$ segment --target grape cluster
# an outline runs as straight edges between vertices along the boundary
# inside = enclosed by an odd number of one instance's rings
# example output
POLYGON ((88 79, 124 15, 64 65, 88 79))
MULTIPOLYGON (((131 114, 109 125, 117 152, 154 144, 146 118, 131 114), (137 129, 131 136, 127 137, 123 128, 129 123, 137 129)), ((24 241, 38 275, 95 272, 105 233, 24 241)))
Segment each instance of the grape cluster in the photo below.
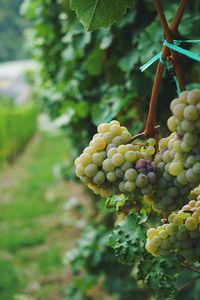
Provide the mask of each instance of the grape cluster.
POLYGON ((152 157, 155 152, 155 140, 151 138, 144 144, 131 144, 127 143, 131 137, 131 135, 125 127, 121 126, 119 122, 114 120, 109 123, 103 123, 98 126, 98 133, 94 135, 94 136, 88 147, 84 149, 83 153, 75 160, 76 174, 80 178, 83 183, 87 184, 90 189, 94 191, 95 194, 99 194, 103 197, 107 197, 113 194, 124 194, 139 193, 143 195, 148 195, 153 191, 153 187, 157 180, 156 167, 152 165, 152 157))
POLYGON ((200 90, 195 89, 189 92, 184 91, 180 94, 179 98, 175 99, 171 102, 171 108, 173 115, 168 120, 168 125, 169 129, 173 132, 169 137, 165 139, 161 139, 159 143, 159 149, 162 155, 162 161, 166 164, 165 168, 169 174, 173 176, 177 176, 177 180, 180 184, 184 185, 191 184, 198 184, 200 181, 200 90))
POLYGON ((163 225, 156 228, 150 228, 147 232, 147 237, 146 250, 154 256, 168 256, 172 252, 177 252, 181 255, 186 259, 191 260, 200 260, 200 192, 196 199, 197 200, 190 200, 188 204, 184 206, 180 211, 171 213, 168 218, 169 223, 163 225))
POLYGON ((166 212, 170 212, 178 209, 184 205, 188 201, 187 198, 192 188, 200 182, 200 90, 195 89, 189 92, 183 91, 178 98, 174 99, 171 103, 171 108, 173 115, 168 120, 168 126, 172 133, 166 138, 161 139, 159 142, 159 152, 156 153, 154 161, 160 174, 157 184, 157 188, 151 196, 149 197, 153 204, 153 208, 156 210, 161 210, 166 212))

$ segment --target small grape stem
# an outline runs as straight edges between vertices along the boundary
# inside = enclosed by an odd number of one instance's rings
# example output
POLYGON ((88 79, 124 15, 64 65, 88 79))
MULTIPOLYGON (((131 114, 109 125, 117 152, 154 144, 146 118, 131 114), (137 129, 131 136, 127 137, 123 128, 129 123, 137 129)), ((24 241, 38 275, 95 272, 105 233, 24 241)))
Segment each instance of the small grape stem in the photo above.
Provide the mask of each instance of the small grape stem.
MULTIPOLYGON (((156 125, 156 109, 157 101, 159 93, 159 89, 164 69, 164 65, 160 62, 158 64, 154 82, 153 85, 150 101, 150 103, 147 121, 145 130, 142 134, 143 137, 153 137, 156 133, 157 132, 156 125)), ((158 4, 159 8, 157 12, 157 13, 162 21, 161 25, 162 24, 165 24, 165 28, 166 27, 164 32, 166 36, 167 41, 171 42, 171 39, 169 39, 169 34, 171 38, 171 36, 177 33, 178 27, 182 18, 185 8, 189 0, 182 0, 179 5, 178 9, 169 29, 159 1, 154 0, 154 5, 158 4)), ((184 88, 184 84, 182 80, 179 79, 183 77, 182 76, 179 68, 177 72, 177 66, 180 66, 179 65, 176 60, 176 64, 174 66, 176 74, 177 77, 182 91, 184 88)), ((166 59, 169 54, 169 50, 167 47, 163 46, 162 51, 162 56, 163 60, 167 60, 166 59)))
POLYGON ((180 265, 185 268, 194 272, 200 274, 200 270, 197 269, 187 264, 181 263, 180 265))
POLYGON ((195 277, 183 285, 179 288, 178 287, 178 292, 180 292, 184 290, 186 288, 192 284, 197 280, 200 279, 200 275, 199 275, 195 277))

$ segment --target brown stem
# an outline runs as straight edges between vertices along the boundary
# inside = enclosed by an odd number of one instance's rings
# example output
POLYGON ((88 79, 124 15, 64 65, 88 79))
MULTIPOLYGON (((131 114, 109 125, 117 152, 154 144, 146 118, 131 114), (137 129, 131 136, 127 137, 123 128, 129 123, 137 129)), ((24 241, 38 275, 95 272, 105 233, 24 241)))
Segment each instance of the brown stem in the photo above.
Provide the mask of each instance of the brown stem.
POLYGON ((200 274, 200 270, 197 269, 187 264, 180 263, 182 264, 180 265, 187 269, 197 273, 200 274))
MULTIPOLYGON (((156 123, 156 106, 158 97, 162 74, 164 69, 164 65, 160 62, 158 64, 154 82, 151 95, 150 104, 147 121, 145 130, 142 135, 146 137, 150 136, 154 136, 156 134, 157 130, 155 129, 156 123)), ((174 18, 170 26, 170 29, 172 34, 176 33, 185 9, 186 5, 189 0, 182 0, 179 5, 178 9, 174 18)), ((165 60, 169 53, 169 49, 168 48, 164 46, 162 49, 162 56, 163 60, 165 60)), ((183 89, 182 83, 181 85, 181 89, 183 89)), ((166 39, 168 36, 168 30, 167 35, 166 39)))
MULTIPOLYGON (((153 0, 154 2, 155 7, 160 20, 161 25, 163 29, 164 34, 167 41, 168 42, 173 44, 173 35, 171 29, 169 28, 165 17, 160 3, 160 0, 153 0)), ((176 76, 178 80, 181 91, 185 90, 185 88, 183 76, 182 72, 181 67, 179 56, 177 52, 170 49, 171 54, 174 68, 176 76)))
POLYGON ((195 277, 179 288, 178 287, 178 292, 180 292, 196 281, 196 280, 200 279, 200 275, 199 275, 195 277))

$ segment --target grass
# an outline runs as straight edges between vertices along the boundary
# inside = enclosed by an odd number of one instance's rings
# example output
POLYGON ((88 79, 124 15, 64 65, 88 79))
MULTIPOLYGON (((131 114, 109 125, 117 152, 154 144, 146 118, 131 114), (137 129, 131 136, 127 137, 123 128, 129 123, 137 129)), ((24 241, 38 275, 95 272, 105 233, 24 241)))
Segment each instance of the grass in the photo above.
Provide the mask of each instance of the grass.
POLYGON ((67 147, 65 138, 61 136, 53 137, 46 134, 37 136, 30 143, 22 156, 16 161, 14 165, 4 170, 0 175, 0 279, 0 300, 18 300, 22 295, 27 299, 56 299, 62 299, 62 293, 67 283, 63 278, 66 271, 62 263, 62 255, 70 244, 73 244, 76 237, 76 233, 68 234, 68 228, 59 221, 63 218, 63 205, 67 200, 68 195, 65 183, 60 179, 56 179, 52 171, 54 166, 68 159, 66 152, 67 147), (61 284, 57 284, 57 280, 61 280, 61 284))

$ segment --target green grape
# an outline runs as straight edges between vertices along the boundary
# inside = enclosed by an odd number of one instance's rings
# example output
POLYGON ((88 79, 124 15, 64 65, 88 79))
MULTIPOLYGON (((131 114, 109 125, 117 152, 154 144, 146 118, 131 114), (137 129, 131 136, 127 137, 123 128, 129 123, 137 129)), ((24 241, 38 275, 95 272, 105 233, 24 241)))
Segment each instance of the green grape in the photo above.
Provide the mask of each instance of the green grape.
POLYGON ((109 149, 107 153, 108 158, 110 158, 111 159, 114 154, 117 153, 117 148, 114 147, 114 148, 109 149))
POLYGON ((177 229, 176 225, 172 224, 167 224, 166 229, 169 235, 175 235, 177 231, 177 229))
POLYGON ((106 148, 107 153, 110 149, 115 148, 116 148, 116 145, 111 143, 112 144, 109 144, 106 148))
POLYGON ((90 147, 86 147, 83 152, 83 153, 87 153, 87 154, 91 155, 95 153, 96 153, 96 151, 95 147, 89 146, 90 147))
POLYGON ((76 168, 76 174, 78 177, 86 175, 85 174, 85 170, 84 166, 80 165, 79 164, 76 168))
POLYGON ((151 239, 151 243, 154 248, 156 248, 161 245, 162 241, 160 237, 159 236, 155 236, 151 239))
POLYGON ((200 175, 200 162, 199 162, 195 163, 195 164, 192 168, 192 170, 195 174, 200 175))
POLYGON ((125 176, 126 180, 131 181, 135 181, 136 178, 138 173, 137 172, 135 169, 131 168, 127 170, 126 169, 125 176))
POLYGON ((148 177, 146 175, 142 174, 138 174, 138 175, 135 182, 138 187, 141 188, 145 187, 148 183, 148 177))
POLYGON ((181 143, 181 149, 185 152, 190 152, 192 150, 192 146, 187 143, 184 141, 182 142, 181 143))
POLYGON ((177 126, 176 119, 174 116, 172 116, 168 119, 167 124, 170 131, 175 132, 177 130, 177 126))
POLYGON ((107 144, 110 144, 112 141, 114 137, 114 133, 113 135, 111 132, 108 132, 104 133, 103 137, 107 144))
POLYGON ((98 170, 97 166, 94 164, 90 164, 86 166, 85 169, 85 175, 88 177, 93 177, 97 174, 98 170))
POLYGON ((99 185, 100 184, 104 183, 105 179, 105 175, 102 171, 98 171, 96 175, 94 176, 93 181, 94 183, 99 185))
POLYGON ((137 155, 134 151, 130 150, 128 151, 124 154, 124 156, 126 161, 131 163, 136 161, 137 159, 137 155))
POLYGON ((109 132, 110 128, 110 124, 106 123, 103 123, 99 125, 97 129, 98 133, 105 133, 109 132))
POLYGON ((175 98, 177 99, 172 100, 170 104, 170 108, 172 112, 173 110, 174 109, 176 105, 180 103, 180 99, 179 98, 175 98))
POLYGON ((115 168, 115 167, 112 162, 112 160, 108 158, 109 159, 106 159, 104 160, 102 165, 103 169, 107 172, 112 172, 115 168))
POLYGON ((148 229, 147 233, 147 237, 150 239, 154 238, 153 237, 158 235, 158 230, 154 228, 149 228, 151 229, 148 229))
POLYGON ((191 121, 185 120, 184 119, 181 123, 181 127, 183 131, 184 130, 186 132, 192 132, 195 128, 195 123, 191 121))
POLYGON ((175 118, 182 121, 184 118, 184 110, 186 106, 185 104, 181 103, 177 104, 173 109, 173 114, 175 118))
POLYGON ((131 181, 127 181, 127 183, 126 181, 124 187, 127 192, 133 192, 136 188, 136 187, 135 183, 131 181))
POLYGON ((125 160, 124 161, 124 157, 121 153, 117 153, 112 156, 112 161, 113 165, 117 167, 121 166, 124 162, 125 160))
POLYGON ((160 244, 161 249, 166 250, 170 250, 171 246, 170 240, 168 238, 164 240, 162 240, 161 245, 160 244))
POLYGON ((153 188, 151 184, 149 184, 143 188, 141 188, 141 191, 142 195, 148 195, 152 193, 153 188))
POLYGON ((153 155, 155 152, 155 148, 152 146, 148 146, 146 149, 146 153, 149 155, 153 155))
POLYGON ((85 153, 83 154, 81 154, 79 158, 81 165, 86 166, 92 162, 91 156, 89 154, 85 153))
POLYGON ((187 240, 188 236, 187 232, 185 231, 181 231, 183 232, 178 231, 176 234, 176 237, 178 241, 183 241, 187 240))
POLYGON ((147 143, 149 144, 147 145, 155 146, 156 144, 156 140, 153 138, 148 138, 147 143))
POLYGON ((177 197, 179 194, 178 188, 174 186, 170 187, 169 187, 167 191, 167 194, 172 197, 177 197))
POLYGON ((175 216, 173 220, 173 224, 177 226, 184 224, 183 223, 183 219, 179 216, 175 216))
POLYGON ((173 162, 171 163, 170 164, 169 169, 169 173, 174 176, 177 176, 178 175, 183 171, 183 167, 182 163, 178 162, 173 162))
POLYGON ((103 137, 98 137, 94 139, 93 141, 93 145, 98 151, 102 151, 101 150, 105 149, 106 145, 106 142, 103 137))
POLYGON ((128 149, 127 145, 121 145, 117 148, 117 152, 123 154, 125 154, 128 150, 128 149))
POLYGON ((119 178, 123 178, 124 176, 124 171, 120 169, 122 168, 116 168, 115 171, 116 177, 119 178))
POLYGON ((100 153, 94 153, 92 156, 92 161, 96 166, 100 167, 102 164, 104 160, 103 154, 102 156, 100 153))
POLYGON ((117 146, 119 146, 123 144, 123 140, 120 136, 116 136, 112 141, 112 143, 116 145, 117 146))
POLYGON ((198 225, 197 221, 192 217, 188 217, 185 222, 185 225, 188 230, 193 230, 197 229, 198 225))
POLYGON ((125 183, 123 181, 119 183, 119 189, 122 193, 126 193, 125 187, 125 183))
POLYGON ((194 172, 192 168, 191 168, 187 170, 186 173, 186 177, 188 181, 188 182, 196 184, 199 182, 199 176, 195 173, 194 172))
POLYGON ((122 132, 121 129, 120 125, 114 124, 115 125, 111 125, 110 130, 110 132, 114 134, 116 136, 120 136, 121 132, 122 132))
POLYGON ((190 104, 195 105, 199 103, 200 101, 200 90, 196 89, 195 89, 191 91, 190 91, 187 96, 187 102, 190 104))
POLYGON ((132 164, 130 162, 126 162, 121 166, 121 170, 125 172, 127 170, 131 168, 132 168, 132 164))
POLYGON ((106 175, 106 177, 109 182, 113 182, 117 181, 117 177, 114 171, 112 172, 108 172, 106 175))
POLYGON ((159 237, 164 240, 169 236, 167 231, 165 230, 163 230, 159 232, 159 237))
POLYGON ((109 124, 111 125, 109 126, 114 125, 119 125, 120 127, 120 123, 116 120, 112 120, 109 124))
POLYGON ((189 120, 190 121, 194 121, 198 119, 199 115, 198 109, 193 105, 188 105, 184 110, 184 115, 185 119, 189 120))
POLYGON ((80 176, 80 180, 85 184, 88 184, 90 182, 90 178, 86 176, 80 176))
POLYGON ((121 138, 122 138, 124 143, 127 143, 131 138, 131 134, 127 131, 123 131, 121 134, 121 138))
POLYGON ((152 184, 154 184, 157 180, 157 175, 153 172, 148 172, 147 177, 148 177, 148 181, 152 184))
POLYGON ((190 132, 186 132, 188 133, 185 133, 184 137, 184 141, 189 145, 191 146, 195 146, 198 142, 198 138, 199 139, 197 134, 190 132))

